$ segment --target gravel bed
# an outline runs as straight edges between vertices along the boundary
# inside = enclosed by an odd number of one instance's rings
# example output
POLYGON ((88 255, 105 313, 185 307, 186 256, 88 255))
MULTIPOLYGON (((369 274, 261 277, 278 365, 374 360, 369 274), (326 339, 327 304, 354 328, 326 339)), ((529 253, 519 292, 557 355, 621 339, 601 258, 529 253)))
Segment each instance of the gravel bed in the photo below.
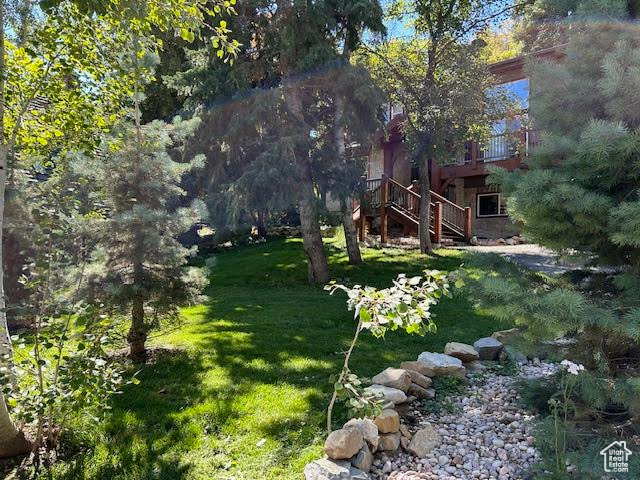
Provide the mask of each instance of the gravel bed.
POLYGON ((534 416, 517 405, 518 394, 514 388, 514 382, 519 377, 534 377, 553 374, 556 369, 556 365, 538 362, 522 366, 517 377, 486 374, 472 379, 464 394, 449 399, 454 407, 443 413, 424 413, 419 410, 420 403, 412 403, 403 414, 403 422, 412 434, 428 425, 436 428, 441 438, 441 443, 424 458, 418 458, 404 451, 391 458, 386 452, 376 453, 370 477, 375 480, 437 480, 474 479, 509 480, 523 479, 522 473, 537 459, 532 432, 534 425, 534 416))

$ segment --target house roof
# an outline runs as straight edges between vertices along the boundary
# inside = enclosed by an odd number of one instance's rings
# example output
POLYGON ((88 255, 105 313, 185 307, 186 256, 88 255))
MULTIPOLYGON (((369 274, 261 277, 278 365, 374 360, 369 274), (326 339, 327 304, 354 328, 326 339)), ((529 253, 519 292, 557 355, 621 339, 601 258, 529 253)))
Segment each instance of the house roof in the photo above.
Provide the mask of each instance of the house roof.
POLYGON ((524 69, 526 61, 531 58, 547 59, 554 60, 561 60, 564 56, 564 45, 561 45, 521 55, 498 62, 489 65, 489 71, 494 75, 498 77, 500 81, 505 83, 511 81, 518 80, 526 77, 524 69))

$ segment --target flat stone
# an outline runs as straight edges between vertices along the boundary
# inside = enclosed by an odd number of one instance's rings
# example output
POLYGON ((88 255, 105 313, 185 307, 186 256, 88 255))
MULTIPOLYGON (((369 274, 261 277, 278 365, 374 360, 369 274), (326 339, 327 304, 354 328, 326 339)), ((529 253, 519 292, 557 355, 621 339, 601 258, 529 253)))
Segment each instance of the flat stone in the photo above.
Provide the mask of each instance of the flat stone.
POLYGON ((432 385, 432 380, 431 378, 420 373, 416 371, 410 370, 405 370, 410 374, 412 382, 424 388, 428 388, 432 385))
POLYGON ((397 450, 400 446, 400 442, 401 434, 398 432, 394 433, 389 433, 380 435, 379 450, 389 451, 393 451, 397 450))
POLYGON ((445 345, 444 352, 447 355, 449 355, 459 359, 463 362, 470 362, 479 359, 479 354, 473 346, 467 344, 456 342, 450 342, 445 345))
POLYGON ((485 338, 478 339, 473 345, 478 352, 481 360, 497 360, 500 352, 503 348, 503 344, 499 341, 494 338, 490 337, 483 337, 485 338))
POLYGON ((418 358, 418 362, 423 363, 434 372, 434 376, 444 376, 449 375, 464 378, 465 373, 465 369, 460 359, 445 354, 430 352, 422 352, 418 358))
POLYGON ((366 388, 366 391, 382 396, 385 402, 392 402, 396 405, 407 401, 407 395, 401 390, 377 384, 375 384, 366 388))
POLYGON ((358 453, 362 446, 363 442, 363 436, 359 431, 350 429, 340 429, 330 433, 325 442, 324 451, 329 458, 336 460, 349 459, 358 453))
POLYGON ((305 480, 348 480, 352 479, 351 470, 351 465, 345 461, 337 461, 322 458, 314 461, 306 465, 304 469, 305 480))
POLYGON ((421 362, 417 361, 407 361, 401 363, 400 366, 403 369, 417 372, 427 377, 431 377, 435 376, 434 370, 427 365, 421 362))
POLYGON ((394 410, 390 409, 386 409, 379 415, 373 420, 377 428, 380 433, 394 433, 399 431, 400 427, 400 418, 398 412, 394 410))
POLYGON ((412 438, 412 434, 411 433, 406 425, 402 424, 400 427, 400 430, 399 430, 402 436, 405 437, 410 440, 412 438))
POLYGON ((355 467, 365 473, 370 471, 374 458, 366 443, 365 443, 361 449, 351 460, 351 466, 355 467))
POLYGON ((372 420, 365 418, 360 419, 352 419, 343 425, 343 429, 354 429, 361 433, 365 441, 366 441, 373 452, 377 450, 379 438, 378 435, 379 431, 377 426, 372 420))
POLYGON ((427 389, 415 384, 412 384, 409 390, 410 394, 415 396, 419 399, 429 399, 434 398, 435 394, 434 390, 430 388, 427 389))
POLYGON ((412 381, 409 373, 403 369, 392 368, 390 367, 376 375, 372 379, 372 383, 398 389, 406 393, 412 381))
POLYGON ((414 434, 409 445, 408 450, 419 458, 424 458, 436 447, 441 444, 441 438, 436 429, 430 426, 427 426, 414 434))

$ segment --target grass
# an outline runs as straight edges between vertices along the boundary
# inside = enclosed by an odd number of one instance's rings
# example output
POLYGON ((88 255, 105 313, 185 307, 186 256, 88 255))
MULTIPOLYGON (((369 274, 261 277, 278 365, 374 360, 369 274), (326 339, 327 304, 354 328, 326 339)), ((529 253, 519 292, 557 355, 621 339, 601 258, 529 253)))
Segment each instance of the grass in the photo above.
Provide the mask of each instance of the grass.
MULTIPOLYGON (((322 288, 306 284, 306 265, 299 240, 272 240, 265 244, 239 248, 215 255, 207 303, 183 310, 186 320, 182 328, 152 341, 155 347, 171 349, 139 374, 140 385, 129 385, 115 398, 106 422, 96 425, 88 419, 76 419, 68 444, 74 448, 50 473, 53 479, 132 480, 161 479, 298 480, 305 463, 321 455, 325 409, 331 389, 327 377, 336 372, 354 328, 351 313, 346 311, 344 295, 329 296, 322 288)), ((404 360, 415 359, 422 350, 441 351, 447 341, 469 342, 508 326, 473 308, 464 298, 445 299, 435 309, 438 333, 424 337, 412 337, 398 333, 379 341, 365 334, 351 359, 352 370, 366 377, 404 360)), ((456 269, 463 261, 461 252, 441 250, 439 257, 429 258, 412 251, 365 249, 365 264, 351 267, 336 242, 328 244, 332 275, 340 282, 385 286, 399 273, 416 274, 426 267, 447 270, 456 269)))

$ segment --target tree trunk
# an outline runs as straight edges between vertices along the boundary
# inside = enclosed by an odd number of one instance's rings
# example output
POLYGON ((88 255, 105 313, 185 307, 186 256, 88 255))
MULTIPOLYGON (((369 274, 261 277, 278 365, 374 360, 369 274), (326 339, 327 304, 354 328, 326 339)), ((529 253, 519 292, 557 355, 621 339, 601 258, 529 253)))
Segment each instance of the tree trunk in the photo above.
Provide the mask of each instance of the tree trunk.
POLYGON ((295 79, 287 78, 284 83, 284 99, 288 109, 293 118, 295 124, 291 125, 292 130, 297 130, 306 138, 298 143, 302 144, 296 148, 296 162, 300 165, 301 177, 297 187, 299 191, 298 204, 304 252, 307 256, 308 268, 308 278, 310 283, 326 283, 329 279, 328 261, 325 252, 318 219, 316 205, 317 197, 314 187, 308 148, 304 146, 309 133, 304 116, 303 105, 300 88, 296 83, 295 79))
MULTIPOLYGON (((12 351, 10 337, 8 329, 5 307, 4 278, 3 251, 2 247, 4 211, 5 201, 5 191, 7 178, 8 156, 8 150, 5 144, 0 145, 0 362, 4 366, 12 361, 12 351)), ((0 391, 0 458, 6 458, 29 452, 30 447, 23 434, 17 429, 10 416, 7 407, 2 391, 0 391)))
MULTIPOLYGON (((2 246, 3 240, 5 200, 5 193, 8 169, 9 147, 5 140, 5 107, 4 109, 6 67, 5 63, 4 10, 4 0, 0 4, 0 365, 4 366, 12 360, 12 351, 5 309, 4 276, 4 262, 2 246)), ((5 458, 29 452, 30 447, 23 434, 17 429, 10 416, 2 391, 0 391, 0 457, 5 458)))
POLYGON ((328 263, 324 247, 315 204, 316 199, 311 176, 310 167, 307 167, 304 177, 299 186, 300 190, 299 211, 304 252, 307 257, 308 267, 308 279, 310 283, 327 283, 329 279, 328 263))
POLYGON ((433 251, 429 229, 430 225, 430 221, 431 211, 430 207, 431 203, 430 187, 429 170, 429 159, 425 156, 420 167, 420 221, 419 230, 420 252, 429 254, 433 253, 433 251))
POLYGON ((133 302, 132 307, 132 321, 130 329, 127 336, 127 340, 130 348, 130 357, 136 360, 145 360, 147 355, 145 344, 147 337, 147 330, 144 321, 144 305, 142 297, 136 297, 133 302))
POLYGON ((267 216, 265 211, 257 211, 255 215, 255 224, 258 236, 266 239, 267 235, 267 225, 266 218, 267 216))
POLYGON ((352 201, 351 196, 347 196, 344 200, 341 201, 341 213, 347 252, 350 264, 356 264, 363 263, 358 241, 358 234, 353 217, 352 201))
MULTIPOLYGON (((357 233, 353 219, 352 202, 351 195, 347 194, 340 199, 342 223, 345 237, 347 252, 350 264, 358 264, 362 262, 361 252, 360 252, 357 233)), ((334 103, 334 138, 336 151, 340 161, 346 164, 345 130, 343 122, 344 112, 344 99, 339 91, 335 94, 334 103)))
POLYGON ((0 391, 0 458, 7 458, 28 453, 30 450, 29 442, 25 438, 22 432, 18 431, 11 419, 2 393, 0 391))

